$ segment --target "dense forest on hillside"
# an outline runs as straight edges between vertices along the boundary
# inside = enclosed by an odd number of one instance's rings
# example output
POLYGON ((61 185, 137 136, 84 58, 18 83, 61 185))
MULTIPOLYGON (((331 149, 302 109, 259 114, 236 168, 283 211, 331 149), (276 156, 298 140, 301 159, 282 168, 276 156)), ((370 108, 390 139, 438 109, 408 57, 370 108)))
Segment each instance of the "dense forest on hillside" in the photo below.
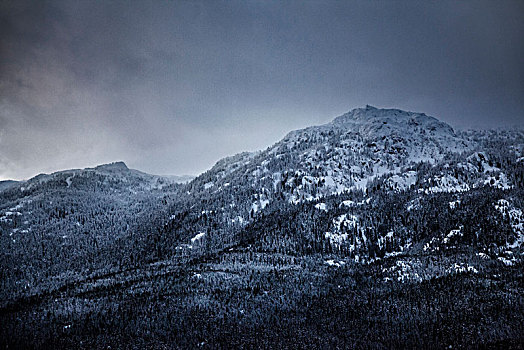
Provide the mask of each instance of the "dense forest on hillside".
POLYGON ((65 171, 3 186, 0 192, 0 345, 4 348, 397 348, 520 348, 524 347, 524 278, 523 274, 524 212, 524 134, 519 131, 456 132, 448 126, 423 114, 366 107, 335 119, 334 123, 292 132, 281 141, 263 151, 227 157, 187 184, 129 169, 121 162, 90 169, 65 171))

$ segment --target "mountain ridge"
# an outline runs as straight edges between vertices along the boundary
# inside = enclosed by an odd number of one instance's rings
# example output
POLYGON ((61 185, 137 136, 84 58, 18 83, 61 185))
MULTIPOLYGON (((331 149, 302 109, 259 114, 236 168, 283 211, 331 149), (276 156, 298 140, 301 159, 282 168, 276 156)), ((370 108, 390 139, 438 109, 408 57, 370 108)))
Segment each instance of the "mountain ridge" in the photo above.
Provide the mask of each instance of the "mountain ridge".
MULTIPOLYGON (((279 141, 265 149, 273 148, 286 140, 292 139, 299 135, 307 134, 309 132, 316 132, 331 131, 339 128, 338 132, 351 131, 361 132, 361 128, 368 133, 375 132, 373 133, 378 134, 376 129, 380 129, 381 124, 387 125, 387 121, 392 121, 391 113, 396 117, 406 118, 410 116, 410 122, 415 123, 420 120, 424 120, 423 125, 429 125, 429 131, 434 131, 437 126, 444 130, 453 136, 456 136, 452 127, 436 118, 428 116, 424 113, 408 112, 398 109, 391 108, 385 109, 375 107, 367 104, 364 108, 355 108, 335 118, 331 121, 324 124, 317 125, 291 131, 279 141), (372 130, 366 130, 373 127, 376 127, 372 130)), ((59 170, 55 172, 38 174, 26 180, 14 181, 16 180, 4 180, 7 181, 24 182, 36 178, 61 173, 85 170, 106 171, 114 172, 117 171, 137 171, 149 175, 174 179, 180 178, 181 182, 186 182, 190 179, 198 177, 200 174, 195 176, 189 175, 156 175, 143 172, 139 170, 128 168, 125 162, 121 161, 115 161, 90 167, 59 170)), ((215 165, 227 162, 239 157, 252 157, 265 151, 263 150, 249 152, 240 152, 234 155, 228 156, 217 161, 215 165)), ((399 125, 395 125, 393 131, 397 132, 399 125)))
MULTIPOLYGON (((195 179, 195 184, 202 186, 207 185, 209 190, 217 190, 211 185, 233 173, 238 177, 269 178, 274 182, 280 181, 291 171, 301 173, 299 181, 306 181, 316 186, 323 183, 332 188, 325 193, 338 193, 358 188, 363 189, 374 179, 388 173, 401 174, 404 168, 412 167, 421 162, 438 162, 447 154, 469 152, 474 147, 472 142, 456 135, 452 127, 422 113, 406 112, 396 109, 382 109, 369 106, 365 108, 357 108, 325 124, 292 131, 281 140, 262 151, 240 154, 220 160, 212 168, 195 179), (275 166, 281 159, 286 159, 286 167, 275 166), (245 172, 252 166, 251 175, 245 172)), ((265 188, 269 190, 272 186, 266 181, 265 188)))
POLYGON ((328 124, 295 131, 265 150, 223 158, 207 171, 185 185, 130 169, 122 163, 42 175, 0 191, 0 262, 1 268, 0 299, 0 343, 6 339, 13 348, 73 348, 72 339, 81 339, 88 348, 127 347, 148 344, 157 349, 169 344, 189 348, 220 344, 245 344, 248 338, 255 349, 262 329, 267 338, 262 344, 279 349, 285 336, 291 349, 298 341, 316 349, 328 339, 333 347, 353 348, 363 334, 364 344, 395 345, 400 348, 467 346, 521 344, 522 306, 522 277, 524 254, 524 135, 520 132, 454 132, 448 126, 422 114, 367 108, 353 110, 328 124), (128 339, 106 334, 133 334, 128 339), (455 328, 457 318, 466 327, 455 328), (476 329, 490 329, 480 336, 476 329))

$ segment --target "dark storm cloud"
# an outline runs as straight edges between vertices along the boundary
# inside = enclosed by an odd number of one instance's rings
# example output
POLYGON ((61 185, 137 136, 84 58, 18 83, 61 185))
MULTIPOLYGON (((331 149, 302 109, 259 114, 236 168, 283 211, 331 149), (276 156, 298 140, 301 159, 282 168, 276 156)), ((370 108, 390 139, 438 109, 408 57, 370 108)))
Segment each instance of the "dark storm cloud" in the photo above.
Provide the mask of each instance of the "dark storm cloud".
POLYGON ((42 171, 87 166, 123 158, 130 166, 154 173, 197 173, 212 165, 220 157, 243 150, 264 148, 292 129, 325 122, 349 109, 367 104, 427 112, 457 127, 498 127, 524 124, 524 87, 523 2, 411 2, 407 1, 309 2, 221 2, 39 1, 31 2, 7 1, 0 4, 0 177, 24 178, 42 171))

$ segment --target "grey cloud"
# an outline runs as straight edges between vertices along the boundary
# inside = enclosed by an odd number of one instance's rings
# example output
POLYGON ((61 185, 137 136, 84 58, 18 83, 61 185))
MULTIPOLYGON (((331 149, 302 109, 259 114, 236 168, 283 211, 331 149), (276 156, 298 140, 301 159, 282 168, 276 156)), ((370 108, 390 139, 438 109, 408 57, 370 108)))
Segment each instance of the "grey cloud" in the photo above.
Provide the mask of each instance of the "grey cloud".
POLYGON ((244 150, 264 148, 292 129, 325 122, 351 108, 368 104, 427 112, 457 127, 524 126, 524 86, 523 3, 518 1, 489 2, 485 1, 458 2, 378 1, 329 2, 325 1, 251 2, 49 1, 13 1, 0 4, 0 116, 4 121, 0 126, 0 178, 26 178, 37 173, 122 159, 131 166, 154 173, 199 173, 223 156, 244 150))

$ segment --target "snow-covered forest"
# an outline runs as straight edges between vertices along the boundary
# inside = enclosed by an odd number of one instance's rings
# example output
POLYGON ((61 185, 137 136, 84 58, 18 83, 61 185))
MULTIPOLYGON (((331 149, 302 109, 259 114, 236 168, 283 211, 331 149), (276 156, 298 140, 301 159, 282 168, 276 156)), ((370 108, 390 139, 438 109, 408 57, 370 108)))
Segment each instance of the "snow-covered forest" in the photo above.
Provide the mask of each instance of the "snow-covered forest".
POLYGON ((523 266, 524 252, 524 131, 454 131, 449 125, 424 114, 367 106, 349 112, 324 125, 294 131, 263 151, 239 154, 218 161, 213 168, 191 180, 145 174, 120 163, 40 175, 27 181, 0 183, 0 344, 4 347, 70 348, 143 347, 164 348, 356 348, 420 348, 469 347, 520 348, 524 342, 523 266))

